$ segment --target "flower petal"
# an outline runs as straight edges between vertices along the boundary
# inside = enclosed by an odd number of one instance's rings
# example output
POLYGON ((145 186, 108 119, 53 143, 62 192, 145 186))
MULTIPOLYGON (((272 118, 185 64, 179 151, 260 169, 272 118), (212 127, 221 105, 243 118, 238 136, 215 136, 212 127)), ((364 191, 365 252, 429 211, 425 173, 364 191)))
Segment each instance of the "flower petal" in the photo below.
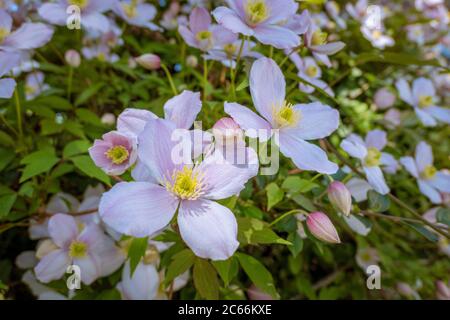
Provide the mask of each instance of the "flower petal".
POLYGON ((395 83, 396 87, 399 92, 399 95, 402 100, 408 104, 412 106, 414 106, 415 105, 411 89, 408 83, 405 79, 401 78, 395 83))
POLYGON ((0 79, 0 98, 4 98, 8 99, 11 98, 14 92, 16 86, 16 82, 14 79, 10 78, 6 78, 4 79, 0 79))
POLYGON ((178 222, 181 236, 186 243, 198 257, 215 260, 225 260, 232 256, 239 246, 237 239, 237 224, 236 219, 232 212, 227 208, 213 201, 203 199, 192 201, 183 201, 179 209, 178 222))
POLYGON ((411 157, 401 157, 399 161, 401 161, 400 162, 410 174, 416 178, 420 177, 419 176, 419 174, 415 160, 411 157))
POLYGON ((386 145, 387 143, 387 135, 385 131, 377 129, 368 132, 367 137, 366 135, 365 143, 367 147, 373 147, 381 151, 386 145))
POLYGON ((61 278, 64 274, 68 265, 70 264, 70 259, 66 251, 62 250, 56 250, 51 252, 42 258, 34 269, 37 279, 42 282, 47 283, 53 280, 57 280, 61 278))
POLYGON ((77 265, 80 269, 80 272, 81 280, 84 284, 89 285, 93 282, 100 276, 99 273, 99 266, 97 261, 93 257, 88 255, 87 257, 78 259, 74 259, 73 264, 73 265, 77 265))
POLYGON ((418 183, 419 189, 421 193, 428 197, 431 202, 435 204, 439 204, 442 203, 442 198, 439 192, 434 188, 427 182, 423 180, 419 180, 417 181, 418 183))
POLYGON ((424 170, 427 166, 431 166, 433 163, 433 156, 431 146, 426 143, 427 142, 421 141, 416 147, 415 152, 415 156, 417 167, 419 173, 423 172, 424 170))
POLYGON ((10 32, 12 27, 12 22, 13 22, 12 18, 7 11, 1 8, 0 9, 0 29, 3 29, 7 31, 5 32, 10 32))
POLYGON ((271 59, 263 57, 253 63, 250 73, 250 88, 252 97, 256 110, 267 120, 272 123, 272 117, 273 109, 281 107, 283 105, 285 98, 286 85, 284 76, 276 63, 271 59))
POLYGON ((280 151, 286 156, 292 159, 294 163, 299 169, 315 171, 327 174, 333 174, 337 172, 338 166, 334 163, 328 160, 327 153, 317 146, 303 140, 295 134, 289 134, 286 132, 280 132, 279 141, 280 151))
POLYGON ((169 120, 175 123, 177 128, 190 129, 192 126, 197 116, 201 109, 202 105, 200 98, 200 93, 185 90, 180 94, 168 100, 164 106, 165 115, 165 119, 169 120))
POLYGON ((75 218, 71 216, 64 214, 54 214, 49 220, 48 227, 49 233, 54 243, 61 248, 67 248, 70 244, 78 235, 78 227, 75 218))
POLYGON ((364 159, 366 157, 367 153, 367 149, 364 145, 359 142, 355 140, 350 138, 346 138, 341 142, 340 147, 346 151, 350 156, 360 159, 364 159))
POLYGON ((369 183, 377 192, 381 194, 385 194, 389 193, 390 190, 385 181, 383 174, 379 166, 366 167, 364 166, 363 168, 369 183))
POLYGON ((224 107, 225 113, 229 114, 233 119, 241 128, 245 130, 245 134, 251 138, 255 138, 259 137, 260 141, 264 141, 270 138, 271 134, 271 125, 264 119, 252 111, 248 108, 241 105, 237 103, 231 103, 225 102, 224 107), (258 134, 260 129, 262 134, 258 134))
POLYGON ((12 48, 16 50, 26 50, 33 49, 41 47, 50 41, 54 31, 52 27, 42 23, 24 23, 15 31, 8 36, 2 43, 2 47, 8 47, 12 48))
POLYGON ((272 46, 279 49, 285 49, 294 48, 300 45, 300 37, 294 32, 287 28, 281 26, 275 25, 260 25, 254 29, 254 37, 264 44, 272 46))
POLYGON ((139 263, 136 268, 131 278, 130 262, 128 261, 125 266, 122 272, 122 281, 120 284, 120 290, 123 298, 127 300, 151 300, 155 299, 157 295, 160 282, 159 275, 154 265, 150 264, 139 263))
POLYGON ((117 123, 117 130, 122 133, 128 134, 128 135, 137 137, 144 129, 146 124, 148 120, 159 118, 155 114, 147 110, 131 108, 127 108, 118 116, 117 123))
POLYGON ((178 200, 165 190, 164 188, 157 185, 145 182, 121 182, 113 186, 111 190, 103 194, 99 207, 99 213, 104 222, 113 229, 118 232, 136 237, 143 237, 148 236, 165 227, 170 221, 178 205, 178 200))
POLYGON ((441 107, 434 106, 430 106, 430 107, 426 109, 426 112, 431 115, 436 119, 439 121, 449 124, 450 124, 450 109, 441 107))
POLYGON ((107 33, 110 28, 110 23, 108 19, 102 14, 98 12, 89 12, 91 13, 82 15, 81 23, 86 29, 94 31, 98 31, 102 33, 107 33))
POLYGON ((443 171, 439 171, 432 180, 429 181, 429 184, 440 191, 446 193, 450 193, 450 174, 447 173, 443 171))
POLYGON ((422 78, 415 79, 413 83, 412 90, 413 97, 418 101, 418 98, 422 95, 434 97, 435 95, 435 89, 431 80, 421 77, 422 78))
POLYGON ((383 170, 388 173, 393 174, 397 171, 398 167, 399 166, 397 160, 390 154, 382 151, 381 156, 380 162, 383 166, 383 170))
POLYGON ((373 189, 369 183, 365 180, 358 178, 351 178, 346 184, 346 186, 349 190, 356 202, 361 202, 367 200, 367 195, 368 191, 373 189))
POLYGON ((422 122, 424 126, 428 127, 432 127, 437 125, 437 122, 435 118, 429 113, 423 110, 418 108, 414 108, 416 114, 420 121, 422 122))
POLYGON ((217 7, 212 13, 212 14, 219 24, 230 30, 235 33, 241 33, 244 35, 251 36, 254 32, 250 27, 246 25, 239 15, 232 10, 226 7, 217 7))
POLYGON ((205 8, 199 7, 195 7, 191 12, 189 16, 189 26, 194 35, 195 34, 199 33, 197 32, 208 30, 208 29, 211 24, 211 17, 209 13, 205 8))
POLYGON ((68 16, 66 13, 66 10, 64 6, 58 3, 44 3, 44 4, 40 6, 38 10, 38 14, 45 20, 53 24, 60 25, 65 25, 67 20, 68 16))
POLYGON ((307 104, 298 104, 293 107, 300 112, 300 120, 297 126, 293 128, 288 127, 281 130, 292 131, 292 134, 296 134, 300 139, 309 140, 320 139, 329 136, 332 132, 336 130, 339 124, 339 113, 337 110, 330 107, 319 102, 315 102, 307 104))

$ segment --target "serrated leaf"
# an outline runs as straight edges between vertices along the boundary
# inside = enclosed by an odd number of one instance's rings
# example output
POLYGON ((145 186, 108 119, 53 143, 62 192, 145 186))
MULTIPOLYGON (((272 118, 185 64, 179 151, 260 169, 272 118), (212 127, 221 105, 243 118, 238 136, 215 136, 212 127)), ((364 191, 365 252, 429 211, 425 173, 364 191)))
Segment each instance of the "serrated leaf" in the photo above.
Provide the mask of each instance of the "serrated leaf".
POLYGON ((63 156, 64 158, 68 158, 72 156, 81 154, 87 152, 90 147, 91 147, 91 143, 89 141, 85 140, 74 140, 76 141, 72 141, 65 146, 63 150, 63 156))
POLYGON ((95 178, 105 183, 106 184, 110 185, 110 180, 109 176, 96 166, 90 157, 86 155, 81 155, 83 156, 76 156, 69 159, 74 163, 74 164, 77 168, 90 177, 95 178))
POLYGON ((166 272, 164 281, 166 286, 173 281, 173 279, 187 271, 195 262, 195 256, 190 249, 184 249, 173 256, 171 262, 168 267, 166 272))
POLYGON ((267 205, 269 210, 281 201, 283 200, 284 195, 284 191, 275 183, 269 183, 271 184, 267 185, 266 190, 268 201, 267 205))
POLYGON ((136 268, 139 263, 141 259, 145 254, 146 250, 148 246, 148 237, 143 237, 145 238, 133 238, 128 251, 128 257, 130 261, 130 277, 132 277, 136 268))
POLYGON ((194 285, 198 293, 204 298, 211 300, 217 300, 219 297, 219 283, 217 278, 217 274, 214 268, 208 261, 198 258, 195 261, 193 271, 193 277, 194 285))
POLYGON ((248 255, 241 253, 236 253, 236 257, 237 257, 241 266, 252 282, 261 290, 269 294, 274 298, 280 298, 275 288, 273 278, 270 272, 266 268, 263 264, 256 259, 248 255))

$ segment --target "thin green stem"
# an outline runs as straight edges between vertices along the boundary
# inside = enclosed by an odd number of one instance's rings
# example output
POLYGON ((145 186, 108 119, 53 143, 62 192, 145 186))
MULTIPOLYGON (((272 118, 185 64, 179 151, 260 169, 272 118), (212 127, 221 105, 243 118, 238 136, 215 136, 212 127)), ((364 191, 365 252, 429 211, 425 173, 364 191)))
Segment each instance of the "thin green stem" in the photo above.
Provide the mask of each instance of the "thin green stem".
POLYGON ((307 214, 307 212, 303 210, 299 209, 293 209, 295 210, 291 210, 283 214, 277 218, 269 224, 269 227, 271 227, 275 225, 282 220, 287 217, 293 214, 299 213, 306 214, 307 214))
POLYGON ((169 70, 165 64, 161 64, 161 67, 164 71, 167 77, 169 82, 174 95, 177 95, 178 93, 173 81, 172 77, 169 70))
POLYGON ((207 89, 208 81, 208 70, 207 61, 204 57, 203 60, 203 102, 207 101, 206 100, 207 89))
POLYGON ((8 123, 6 119, 2 113, 0 113, 0 118, 4 123, 7 128, 17 136, 18 136, 18 132, 8 123))
POLYGON ((23 134, 22 121, 22 114, 20 100, 18 92, 18 91, 17 87, 14 92, 15 102, 17 119, 18 129, 19 134, 19 138, 22 139, 23 134))
POLYGON ((72 87, 73 75, 73 68, 71 65, 69 68, 68 82, 67 89, 67 98, 70 102, 71 96, 72 87))

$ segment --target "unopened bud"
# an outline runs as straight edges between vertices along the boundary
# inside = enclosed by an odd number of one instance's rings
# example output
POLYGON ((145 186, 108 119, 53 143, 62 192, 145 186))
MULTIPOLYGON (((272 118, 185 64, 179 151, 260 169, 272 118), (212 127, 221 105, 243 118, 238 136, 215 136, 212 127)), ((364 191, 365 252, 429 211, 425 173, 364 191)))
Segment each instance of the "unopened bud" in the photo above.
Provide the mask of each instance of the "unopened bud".
POLYGON ((330 243, 336 244, 341 242, 338 234, 334 226, 331 221, 325 213, 319 212, 313 212, 308 215, 306 222, 308 228, 313 235, 317 238, 323 241, 330 243))
POLYGON ((329 184, 327 191, 328 193, 328 197, 333 206, 340 212, 347 216, 350 214, 352 204, 351 193, 343 183, 338 181, 334 181, 329 184))
POLYGON ((69 66, 76 68, 79 67, 80 63, 81 63, 81 59, 80 55, 76 50, 70 49, 65 52, 65 60, 69 66))
POLYGON ((234 142, 235 138, 240 139, 244 136, 241 128, 239 126, 233 119, 228 117, 224 117, 217 121, 212 128, 214 136, 217 142, 224 144, 228 142, 234 142))
POLYGON ((186 59, 186 65, 190 67, 194 67, 193 68, 197 67, 198 63, 198 61, 197 57, 193 55, 189 55, 186 59))
POLYGON ((450 300, 450 289, 444 282, 439 280, 439 281, 436 282, 436 286, 437 292, 436 294, 438 299, 441 300, 450 300))
POLYGON ((135 58, 135 61, 141 66, 149 70, 156 70, 160 68, 161 66, 161 61, 159 56, 152 54, 145 54, 135 58))
POLYGON ((116 118, 114 114, 110 113, 106 113, 101 117, 101 121, 103 124, 110 125, 110 126, 115 124, 116 120, 116 118))

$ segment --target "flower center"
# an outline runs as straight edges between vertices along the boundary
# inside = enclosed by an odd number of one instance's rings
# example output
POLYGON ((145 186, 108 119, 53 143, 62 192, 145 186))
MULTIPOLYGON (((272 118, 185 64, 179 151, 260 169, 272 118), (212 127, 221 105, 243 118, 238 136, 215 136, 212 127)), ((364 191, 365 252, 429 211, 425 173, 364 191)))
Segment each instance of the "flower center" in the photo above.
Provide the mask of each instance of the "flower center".
POLYGON ((74 241, 70 244, 69 251, 69 256, 73 258, 82 258, 86 256, 87 254, 87 244, 83 242, 79 241, 74 241))
POLYGON ((306 68, 306 74, 310 77, 316 77, 318 72, 317 67, 313 65, 306 68))
POLYGON ((377 149, 374 147, 369 147, 367 151, 367 155, 365 159, 365 163, 368 167, 377 166, 380 164, 381 156, 381 152, 377 149))
POLYGON ((381 38, 382 34, 379 30, 374 30, 372 33, 372 37, 376 40, 381 38))
POLYGON ((129 156, 129 152, 128 151, 124 146, 119 145, 111 147, 106 153, 105 152, 106 157, 110 159, 112 163, 117 165, 121 164, 127 160, 129 156))
POLYGON ((131 19, 137 16, 137 12, 136 5, 133 1, 133 3, 129 4, 126 3, 122 4, 123 11, 124 11, 127 17, 131 19))
POLYGON ((208 40, 212 38, 212 33, 210 31, 204 30, 205 31, 201 31, 196 34, 196 39, 199 41, 203 41, 208 40))
POLYGON ((26 85, 25 88, 25 93, 28 95, 32 95, 37 92, 37 88, 33 86, 26 85))
POLYGON ((280 128, 282 127, 293 126, 298 123, 301 117, 300 111, 293 109, 293 108, 292 104, 288 103, 287 104, 286 100, 280 108, 275 107, 273 108, 274 112, 274 120, 277 126, 280 128))
POLYGON ((316 46, 325 44, 328 36, 328 34, 319 30, 318 30, 313 33, 311 43, 312 45, 316 46))
POLYGON ((245 8, 245 12, 248 20, 250 24, 254 25, 258 24, 267 19, 269 14, 268 12, 268 8, 264 0, 248 0, 245 8))
POLYGON ((79 7, 80 8, 84 8, 89 4, 89 0, 70 0, 68 1, 70 5, 75 5, 79 7))
POLYGON ((10 31, 8 29, 4 28, 0 28, 0 43, 2 43, 5 38, 10 34, 10 31))
POLYGON ((97 55, 97 59, 101 62, 105 62, 106 60, 106 54, 102 52, 99 52, 97 55))
POLYGON ((425 108, 430 106, 433 102, 433 97, 428 95, 421 95, 419 98, 419 107, 421 108, 425 108))
POLYGON ((424 169, 422 173, 421 174, 422 178, 426 179, 427 180, 434 178, 437 172, 437 170, 434 166, 430 165, 427 165, 424 169))
POLYGON ((182 170, 176 170, 172 175, 172 182, 168 181, 165 182, 166 189, 178 197, 182 199, 194 200, 198 198, 202 195, 203 183, 203 176, 198 172, 196 172, 191 168, 185 165, 182 170))
POLYGON ((224 51, 228 57, 232 57, 235 53, 237 50, 238 49, 236 45, 232 44, 226 44, 224 47, 224 51))

